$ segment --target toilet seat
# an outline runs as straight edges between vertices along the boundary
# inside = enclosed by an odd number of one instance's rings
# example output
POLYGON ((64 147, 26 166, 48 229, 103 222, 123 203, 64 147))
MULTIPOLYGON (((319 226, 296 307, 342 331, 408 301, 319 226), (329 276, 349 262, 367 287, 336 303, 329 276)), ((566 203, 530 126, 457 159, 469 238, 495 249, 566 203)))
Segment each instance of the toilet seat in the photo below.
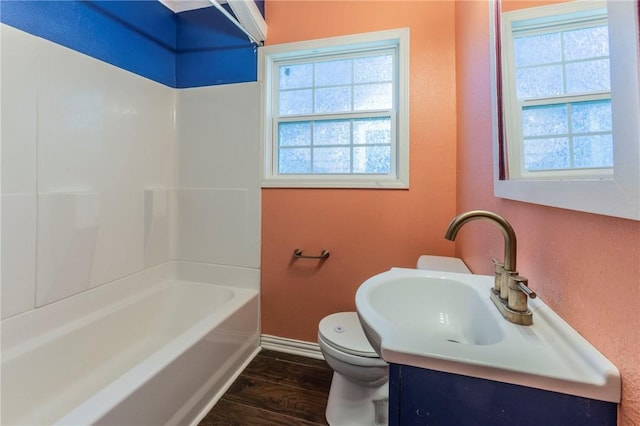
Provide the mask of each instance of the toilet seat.
POLYGON ((319 324, 319 336, 323 341, 327 345, 338 351, 351 355, 368 358, 379 358, 377 353, 375 352, 366 338, 359 321, 356 312, 341 312, 332 314, 322 319, 319 324))
POLYGON ((378 356, 368 342, 356 312, 342 312, 327 316, 320 321, 318 328, 318 343, 322 354, 327 363, 333 370, 333 374, 325 413, 327 422, 333 426, 386 424, 386 406, 382 409, 375 409, 388 400, 389 390, 389 366, 382 358, 378 356))

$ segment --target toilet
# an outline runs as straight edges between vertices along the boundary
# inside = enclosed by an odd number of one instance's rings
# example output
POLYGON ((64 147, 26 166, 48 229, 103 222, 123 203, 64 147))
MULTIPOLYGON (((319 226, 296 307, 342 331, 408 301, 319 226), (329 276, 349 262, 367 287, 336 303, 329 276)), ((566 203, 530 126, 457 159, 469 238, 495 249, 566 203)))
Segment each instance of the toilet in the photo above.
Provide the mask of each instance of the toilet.
POLYGON ((325 360, 334 371, 326 411, 327 422, 332 426, 344 426, 387 425, 388 401, 388 364, 377 355, 365 337, 356 312, 342 312, 328 315, 319 322, 318 343, 325 360))
MULTIPOLYGON (((356 312, 342 312, 329 315, 319 322, 318 342, 325 359, 334 372, 326 412, 326 419, 331 426, 350 426, 387 425, 388 407, 388 364, 377 355, 365 337, 356 312)), ((461 273, 472 273, 460 258, 424 255, 419 257, 416 267, 420 269, 461 273)))

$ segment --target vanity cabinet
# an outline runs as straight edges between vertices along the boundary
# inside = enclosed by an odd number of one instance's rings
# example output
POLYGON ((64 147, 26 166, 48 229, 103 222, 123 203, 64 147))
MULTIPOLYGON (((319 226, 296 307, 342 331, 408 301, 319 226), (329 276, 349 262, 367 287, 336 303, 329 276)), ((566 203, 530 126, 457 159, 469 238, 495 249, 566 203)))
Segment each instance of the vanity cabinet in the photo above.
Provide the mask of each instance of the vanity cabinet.
POLYGON ((390 364, 389 399, 389 426, 429 425, 448 426, 565 426, 615 426, 617 422, 617 403, 608 402, 527 387, 398 364, 390 364))

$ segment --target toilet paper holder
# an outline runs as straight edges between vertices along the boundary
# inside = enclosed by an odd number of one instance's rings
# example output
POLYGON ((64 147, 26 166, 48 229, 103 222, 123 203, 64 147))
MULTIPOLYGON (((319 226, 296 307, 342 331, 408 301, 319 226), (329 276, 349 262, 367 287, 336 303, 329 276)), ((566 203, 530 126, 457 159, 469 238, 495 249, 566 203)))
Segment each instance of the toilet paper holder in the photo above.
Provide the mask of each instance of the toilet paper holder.
POLYGON ((320 254, 319 256, 305 255, 303 253, 301 249, 300 249, 295 248, 293 252, 292 257, 295 259, 319 259, 324 260, 328 258, 329 258, 330 254, 329 250, 327 250, 323 249, 320 254))

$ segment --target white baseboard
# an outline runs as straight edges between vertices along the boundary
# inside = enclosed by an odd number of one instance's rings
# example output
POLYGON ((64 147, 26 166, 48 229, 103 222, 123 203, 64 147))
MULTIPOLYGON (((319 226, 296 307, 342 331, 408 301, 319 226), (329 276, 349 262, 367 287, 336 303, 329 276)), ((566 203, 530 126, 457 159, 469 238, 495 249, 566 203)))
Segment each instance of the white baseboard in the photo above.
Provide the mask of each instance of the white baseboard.
POLYGON ((317 343, 303 341, 263 334, 261 336, 261 345, 263 349, 276 351, 318 359, 324 359, 324 358, 317 343))

